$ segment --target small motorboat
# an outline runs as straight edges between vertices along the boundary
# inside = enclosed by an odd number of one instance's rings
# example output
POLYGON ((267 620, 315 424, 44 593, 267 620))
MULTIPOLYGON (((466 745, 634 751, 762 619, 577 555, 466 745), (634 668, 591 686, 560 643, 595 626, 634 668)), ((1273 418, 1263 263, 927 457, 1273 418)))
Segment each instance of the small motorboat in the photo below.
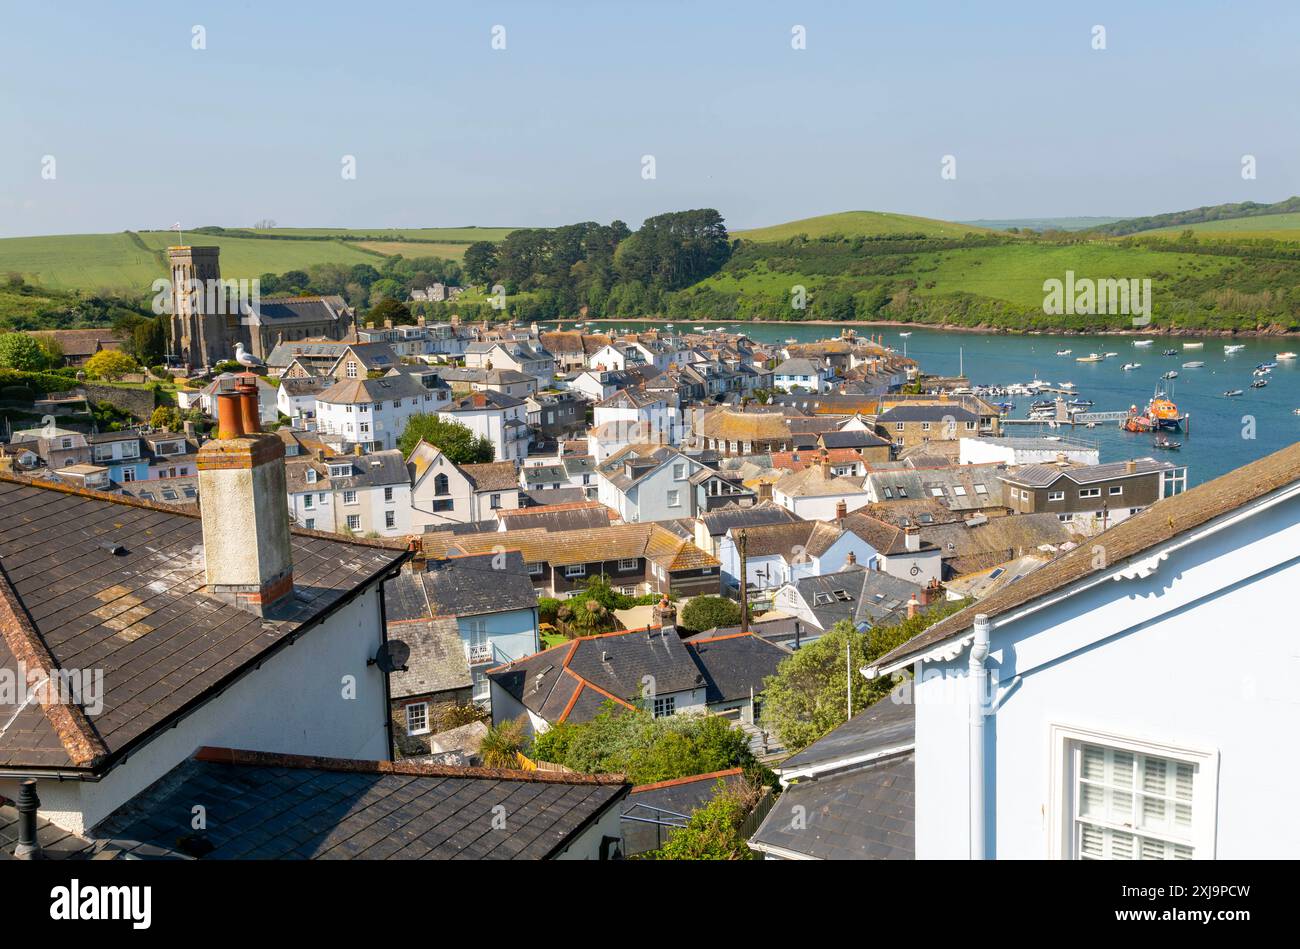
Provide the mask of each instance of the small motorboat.
POLYGON ((1141 363, 1127 363, 1123 365, 1122 370, 1127 372, 1135 370, 1141 367, 1141 363))
POLYGON ((1092 407, 1096 403, 1092 400, 1077 398, 1070 401, 1068 404, 1073 407, 1092 407))
POLYGON ((1058 388, 1065 390, 1073 390, 1075 387, 1073 383, 1068 381, 1058 383, 1058 388))
POLYGON ((1086 357, 1076 357, 1076 362, 1083 363, 1094 363, 1103 361, 1105 357, 1095 352, 1086 357))
POLYGON ((912 334, 912 332, 901 332, 898 334, 900 338, 909 338, 912 334))
POLYGON ((1120 355, 1116 352, 1106 352, 1103 354, 1105 358, 1111 358, 1120 355))
POLYGON ((1205 347, 1203 342, 1186 342, 1182 345, 1184 349, 1196 349, 1205 347))
POLYGON ((1170 440, 1166 437, 1158 437, 1152 442, 1152 447, 1159 450, 1174 451, 1180 450, 1182 446, 1180 442, 1170 440))
POLYGON ((1289 361, 1297 359, 1296 353, 1289 351, 1276 354, 1276 359, 1279 361, 1289 361))
POLYGON ((1178 351, 1175 349, 1166 349, 1162 351, 1162 355, 1168 357, 1177 355, 1178 351))
POLYGON ((1262 377, 1271 374, 1271 368, 1267 368, 1259 367, 1252 371, 1252 375, 1256 377, 1262 377))
POLYGON ((1056 352, 1056 356, 1066 356, 1071 355, 1072 351, 1071 349, 1063 349, 1065 350, 1060 350, 1056 352))
POLYGON ((1205 363, 1202 361, 1190 361, 1182 364, 1182 368, 1187 369, 1196 369, 1204 367, 1205 363))
POLYGON ((1153 340, 1137 340, 1132 344, 1136 347, 1144 347, 1153 345, 1153 340))
POLYGON ((1244 344, 1230 344, 1224 346, 1224 351, 1225 355, 1230 355, 1240 351, 1245 348, 1244 344))
POLYGON ((1228 390, 1223 393, 1223 396, 1228 398, 1235 397, 1243 395, 1244 390, 1238 389, 1231 389, 1233 390, 1228 390))
POLYGON ((1274 368, 1278 365, 1274 360, 1257 365, 1256 370, 1270 370, 1274 368))
POLYGON ((1161 378, 1166 380, 1170 380, 1178 377, 1179 373, 1176 371, 1173 370, 1165 372, 1161 377, 1161 378))
POLYGON ((1258 378, 1251 383, 1251 388, 1262 388, 1267 386, 1268 382, 1267 378, 1258 378))
POLYGON ((1121 429, 1134 433, 1146 433, 1156 429, 1156 423, 1146 416, 1138 414, 1136 406, 1132 406, 1129 411, 1129 415, 1121 422, 1121 429))

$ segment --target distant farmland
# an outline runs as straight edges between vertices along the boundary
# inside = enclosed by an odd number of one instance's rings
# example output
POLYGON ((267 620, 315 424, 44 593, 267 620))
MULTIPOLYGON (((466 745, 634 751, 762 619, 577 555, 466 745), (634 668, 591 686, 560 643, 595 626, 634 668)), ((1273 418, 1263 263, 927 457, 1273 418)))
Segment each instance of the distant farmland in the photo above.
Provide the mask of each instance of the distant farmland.
MULTIPOLYGON (((322 263, 381 265, 383 257, 398 254, 407 258, 430 256, 459 260, 472 241, 499 241, 513 229, 461 227, 413 229, 366 228, 352 229, 277 228, 273 231, 233 229, 231 233, 215 234, 185 232, 180 236, 187 244, 220 246, 222 276, 238 278, 305 268, 322 263), (317 239, 282 239, 239 235, 264 234, 317 239)), ((138 295, 148 292, 153 280, 166 275, 165 249, 179 240, 173 231, 145 231, 108 234, 67 235, 0 239, 0 274, 18 273, 31 282, 59 290, 108 291, 138 295)))
POLYGON ((756 242, 778 242, 803 234, 810 238, 841 236, 846 238, 917 234, 933 237, 959 237, 968 233, 987 233, 987 229, 953 222, 886 212, 864 211, 849 211, 803 219, 766 227, 734 232, 734 236, 756 242))

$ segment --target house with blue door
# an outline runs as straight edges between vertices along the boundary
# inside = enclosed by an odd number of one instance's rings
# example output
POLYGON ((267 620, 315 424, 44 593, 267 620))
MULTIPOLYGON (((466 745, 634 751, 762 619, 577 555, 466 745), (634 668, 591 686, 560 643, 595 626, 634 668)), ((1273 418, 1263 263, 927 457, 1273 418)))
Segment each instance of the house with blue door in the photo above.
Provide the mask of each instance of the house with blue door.
POLYGON ((1021 859, 1275 859, 1300 857, 1300 824, 1290 818, 1300 777, 1300 759, 1284 750, 1300 726, 1300 689, 1294 624, 1285 615, 1300 576, 1300 447, 1298 443, 1183 493, 1161 499, 1109 530, 923 632, 862 670, 866 677, 902 676, 900 698, 914 706, 915 854, 917 858, 1021 859))

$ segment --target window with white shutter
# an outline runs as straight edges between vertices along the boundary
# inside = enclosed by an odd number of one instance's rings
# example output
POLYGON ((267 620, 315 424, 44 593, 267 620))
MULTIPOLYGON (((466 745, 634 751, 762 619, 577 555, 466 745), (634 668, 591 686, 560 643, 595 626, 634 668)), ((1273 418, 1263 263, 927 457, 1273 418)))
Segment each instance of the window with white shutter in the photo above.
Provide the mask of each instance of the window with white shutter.
POLYGON ((1203 823, 1213 816, 1199 813, 1196 795, 1200 763, 1082 741, 1070 742, 1073 779, 1071 790, 1072 824, 1072 856, 1077 859, 1158 860, 1192 859, 1199 856, 1197 849, 1203 823))

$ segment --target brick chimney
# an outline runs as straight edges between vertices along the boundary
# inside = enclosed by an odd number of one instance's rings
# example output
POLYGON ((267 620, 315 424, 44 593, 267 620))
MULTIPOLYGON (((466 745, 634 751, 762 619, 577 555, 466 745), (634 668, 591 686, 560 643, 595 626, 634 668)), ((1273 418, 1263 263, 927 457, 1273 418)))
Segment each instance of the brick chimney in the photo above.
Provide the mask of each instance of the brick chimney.
POLYGON ((1125 462, 1125 469, 1126 473, 1131 474, 1135 473, 1137 469, 1136 461, 1132 459, 1125 462))
POLYGON ((841 525, 847 514, 847 503, 843 498, 836 502, 835 515, 836 522, 841 525))
POLYGON ((653 610, 653 621, 664 630, 675 629, 677 616, 677 609, 665 593, 653 610))
POLYGON ((917 615, 920 604, 915 594, 913 594, 910 598, 907 604, 907 615, 908 619, 914 618, 917 615))
POLYGON ((829 455, 824 448, 821 453, 820 464, 823 479, 830 480, 831 476, 829 455))
POLYGON ((292 595, 293 580, 283 443, 278 436, 245 427, 250 400, 254 424, 256 419, 256 389, 250 395, 241 387, 226 386, 218 392, 218 436, 202 445, 196 457, 208 594, 265 617, 292 595))
POLYGON ((851 550, 846 556, 846 566, 849 567, 855 566, 857 562, 856 553, 851 550))

